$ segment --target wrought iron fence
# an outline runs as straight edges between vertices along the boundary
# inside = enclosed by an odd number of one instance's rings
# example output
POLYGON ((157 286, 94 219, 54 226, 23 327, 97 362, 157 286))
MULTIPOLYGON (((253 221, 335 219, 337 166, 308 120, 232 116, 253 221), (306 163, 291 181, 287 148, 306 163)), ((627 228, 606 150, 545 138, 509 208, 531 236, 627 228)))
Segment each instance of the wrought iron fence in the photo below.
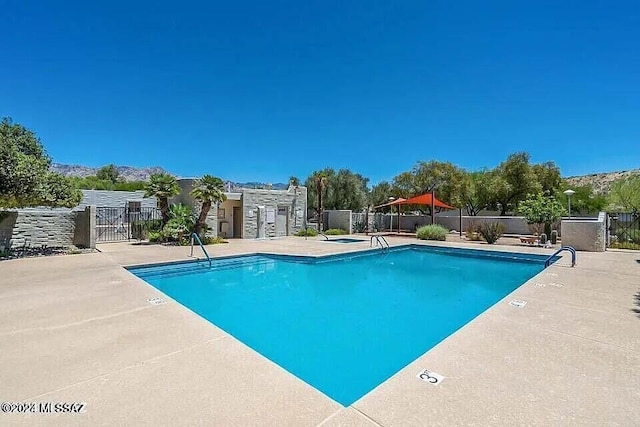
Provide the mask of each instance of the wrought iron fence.
POLYGON ((146 239, 150 231, 159 230, 161 225, 161 214, 158 208, 152 207, 96 207, 96 240, 99 242, 108 242, 121 241, 135 239, 141 240, 146 239))
POLYGON ((609 213, 609 225, 610 247, 616 247, 632 249, 640 249, 640 214, 626 212, 628 213, 609 213))

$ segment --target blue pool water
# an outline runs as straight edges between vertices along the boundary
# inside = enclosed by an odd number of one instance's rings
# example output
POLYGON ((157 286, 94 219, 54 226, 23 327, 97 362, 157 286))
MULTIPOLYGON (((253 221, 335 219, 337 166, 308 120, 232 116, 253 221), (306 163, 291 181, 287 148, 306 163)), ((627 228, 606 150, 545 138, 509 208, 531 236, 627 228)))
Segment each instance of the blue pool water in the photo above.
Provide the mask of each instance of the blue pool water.
POLYGON ((347 238, 334 238, 336 239, 324 240, 328 242, 341 243, 350 243, 363 242, 365 241, 361 239, 347 238))
POLYGON ((492 252, 419 248, 413 246, 384 252, 377 250, 355 255, 312 258, 263 255, 218 259, 210 269, 206 263, 188 263, 131 269, 132 272, 279 365, 345 406, 349 405, 474 318, 543 269, 544 257, 532 255, 498 254, 492 252))

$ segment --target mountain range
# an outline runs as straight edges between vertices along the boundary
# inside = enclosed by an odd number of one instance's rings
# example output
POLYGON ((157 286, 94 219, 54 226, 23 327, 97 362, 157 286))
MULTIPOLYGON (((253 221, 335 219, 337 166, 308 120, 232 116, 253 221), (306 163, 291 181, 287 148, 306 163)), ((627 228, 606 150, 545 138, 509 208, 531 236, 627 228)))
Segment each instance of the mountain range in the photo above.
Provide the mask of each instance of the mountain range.
MULTIPOLYGON (((151 174, 158 173, 167 173, 180 178, 180 177, 159 166, 145 167, 116 166, 120 178, 126 181, 144 181, 148 180, 151 174)), ((79 165, 72 165, 56 163, 52 163, 51 170, 62 175, 72 177, 80 177, 95 176, 100 168, 96 167, 90 167, 79 165)), ((276 183, 272 184, 257 182, 249 182, 241 183, 229 181, 225 181, 225 187, 226 191, 233 191, 242 188, 268 188, 269 186, 273 189, 279 190, 288 188, 288 184, 284 183, 276 183)))
MULTIPOLYGON (((601 173, 567 177, 566 179, 571 185, 578 186, 591 185, 596 193, 603 193, 608 192, 613 181, 634 174, 640 174, 640 169, 633 170, 601 173)), ((154 173, 171 173, 159 166, 145 167, 116 166, 120 177, 127 181, 143 181, 148 180, 150 175, 154 173)), ((79 165, 72 165, 53 163, 51 167, 53 171, 66 176, 74 176, 83 177, 95 175, 99 168, 79 165)), ((225 189, 228 191, 233 191, 240 188, 263 188, 284 189, 288 188, 288 184, 284 183, 280 183, 270 184, 258 182, 249 182, 241 183, 229 181, 225 181, 225 189)))

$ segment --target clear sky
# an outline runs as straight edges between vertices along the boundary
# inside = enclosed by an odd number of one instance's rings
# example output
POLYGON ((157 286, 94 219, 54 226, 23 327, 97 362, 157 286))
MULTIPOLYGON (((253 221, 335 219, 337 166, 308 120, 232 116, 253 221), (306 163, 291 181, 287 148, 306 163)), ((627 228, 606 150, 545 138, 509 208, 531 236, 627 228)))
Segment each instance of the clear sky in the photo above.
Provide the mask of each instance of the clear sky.
POLYGON ((0 12, 0 114, 35 130, 56 162, 98 166, 110 163, 138 166, 159 165, 183 177, 209 173, 235 181, 285 182, 291 174, 304 179, 312 170, 327 167, 352 169, 378 182, 411 168, 419 160, 447 160, 469 169, 494 166, 513 151, 527 150, 535 161, 555 160, 565 176, 640 167, 640 2, 634 1, 376 1, 291 0, 190 2, 186 1, 44 1, 4 0, 0 12))

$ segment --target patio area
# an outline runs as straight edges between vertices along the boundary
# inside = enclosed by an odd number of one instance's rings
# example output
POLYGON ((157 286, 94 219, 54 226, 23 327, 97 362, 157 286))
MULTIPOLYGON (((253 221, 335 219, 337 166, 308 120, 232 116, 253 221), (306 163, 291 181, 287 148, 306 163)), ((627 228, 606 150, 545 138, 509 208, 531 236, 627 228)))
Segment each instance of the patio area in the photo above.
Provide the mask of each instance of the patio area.
MULTIPOLYGON (((349 407, 337 403, 125 270, 123 266, 191 259, 188 247, 114 243, 99 245, 99 253, 11 260, 0 263, 0 354, 0 395, 7 402, 86 402, 84 414, 0 414, 2 425, 223 425, 384 426, 415 425, 637 425, 640 396, 640 252, 579 253, 577 267, 569 268, 568 254, 349 407), (423 368, 446 376, 437 387, 415 378, 423 368), (150 305, 149 298, 162 297, 167 304, 150 305), (514 299, 528 302, 522 309, 508 304, 514 299)), ((236 240, 206 247, 212 257, 260 252, 305 255, 321 255, 369 249, 369 240, 349 244, 325 243, 323 238, 284 238, 268 240, 236 240)), ((465 243, 456 236, 447 242, 426 243, 407 238, 387 236, 390 245, 413 243, 547 254, 553 250, 532 247, 465 243)))

